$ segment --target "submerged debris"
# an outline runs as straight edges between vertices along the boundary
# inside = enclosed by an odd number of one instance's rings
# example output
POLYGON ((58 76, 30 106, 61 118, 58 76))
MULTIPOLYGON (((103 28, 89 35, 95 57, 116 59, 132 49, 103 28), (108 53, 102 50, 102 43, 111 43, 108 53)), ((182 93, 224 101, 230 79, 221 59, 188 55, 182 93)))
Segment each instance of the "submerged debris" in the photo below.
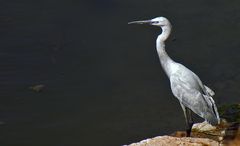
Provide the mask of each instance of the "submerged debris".
POLYGON ((42 92, 45 87, 45 85, 41 84, 37 85, 34 85, 29 87, 29 89, 35 92, 42 92))

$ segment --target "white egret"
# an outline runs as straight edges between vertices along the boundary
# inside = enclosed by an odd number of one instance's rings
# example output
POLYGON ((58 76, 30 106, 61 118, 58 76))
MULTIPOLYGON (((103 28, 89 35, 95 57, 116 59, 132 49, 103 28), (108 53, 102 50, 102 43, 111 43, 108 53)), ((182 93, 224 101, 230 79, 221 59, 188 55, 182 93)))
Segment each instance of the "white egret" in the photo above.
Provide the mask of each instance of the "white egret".
POLYGON ((150 20, 136 21, 130 22, 127 24, 148 24, 161 27, 162 32, 157 38, 156 43, 156 47, 157 51, 160 61, 161 65, 168 77, 170 81, 171 89, 174 96, 178 99, 183 110, 186 121, 187 128, 186 129, 187 136, 190 136, 191 132, 192 124, 193 126, 192 111, 198 115, 203 118, 212 125, 216 125, 219 124, 220 120, 216 105, 212 97, 215 93, 212 90, 202 83, 198 76, 190 70, 183 65, 174 61, 170 58, 165 50, 165 41, 169 36, 171 32, 171 25, 168 19, 164 17, 158 17, 150 20))

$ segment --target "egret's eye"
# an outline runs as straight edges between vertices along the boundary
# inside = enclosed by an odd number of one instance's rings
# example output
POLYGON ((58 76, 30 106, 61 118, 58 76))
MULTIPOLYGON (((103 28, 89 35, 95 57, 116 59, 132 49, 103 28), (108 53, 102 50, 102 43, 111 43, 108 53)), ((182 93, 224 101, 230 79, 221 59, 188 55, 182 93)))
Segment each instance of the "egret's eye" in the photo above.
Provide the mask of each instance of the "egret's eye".
POLYGON ((152 24, 156 24, 160 22, 158 21, 152 21, 152 24))

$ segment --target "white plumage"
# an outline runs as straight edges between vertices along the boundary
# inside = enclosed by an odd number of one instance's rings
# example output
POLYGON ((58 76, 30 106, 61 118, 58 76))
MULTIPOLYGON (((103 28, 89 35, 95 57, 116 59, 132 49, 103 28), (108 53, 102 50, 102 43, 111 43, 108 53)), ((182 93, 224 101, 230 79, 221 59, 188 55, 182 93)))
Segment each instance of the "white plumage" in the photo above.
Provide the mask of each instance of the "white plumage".
POLYGON ((208 122, 213 125, 219 124, 220 120, 216 105, 212 97, 215 94, 210 88, 203 84, 197 75, 183 65, 174 61, 170 58, 165 50, 165 41, 169 36, 171 32, 171 25, 167 18, 163 17, 158 17, 150 20, 138 21, 131 22, 128 24, 148 24, 157 26, 161 26, 162 32, 158 37, 156 41, 156 47, 162 67, 170 80, 171 88, 173 94, 179 101, 182 107, 186 121, 187 127, 187 136, 190 136, 191 129, 193 122, 191 112, 195 113, 206 120, 208 122))

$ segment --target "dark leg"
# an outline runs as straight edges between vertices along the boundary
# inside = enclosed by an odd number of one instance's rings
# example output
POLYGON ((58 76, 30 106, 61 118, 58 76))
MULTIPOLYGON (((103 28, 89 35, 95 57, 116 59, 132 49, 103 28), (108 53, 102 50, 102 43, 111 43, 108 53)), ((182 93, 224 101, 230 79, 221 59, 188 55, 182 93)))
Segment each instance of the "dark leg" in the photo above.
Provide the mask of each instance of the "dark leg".
POLYGON ((187 130, 187 137, 190 137, 191 136, 191 132, 193 124, 192 113, 192 111, 190 109, 186 108, 188 122, 187 125, 188 125, 187 130))
POLYGON ((185 136, 190 137, 191 133, 191 131, 193 123, 192 114, 191 110, 186 107, 185 106, 181 104, 184 114, 186 122, 186 133, 187 135, 185 136))

